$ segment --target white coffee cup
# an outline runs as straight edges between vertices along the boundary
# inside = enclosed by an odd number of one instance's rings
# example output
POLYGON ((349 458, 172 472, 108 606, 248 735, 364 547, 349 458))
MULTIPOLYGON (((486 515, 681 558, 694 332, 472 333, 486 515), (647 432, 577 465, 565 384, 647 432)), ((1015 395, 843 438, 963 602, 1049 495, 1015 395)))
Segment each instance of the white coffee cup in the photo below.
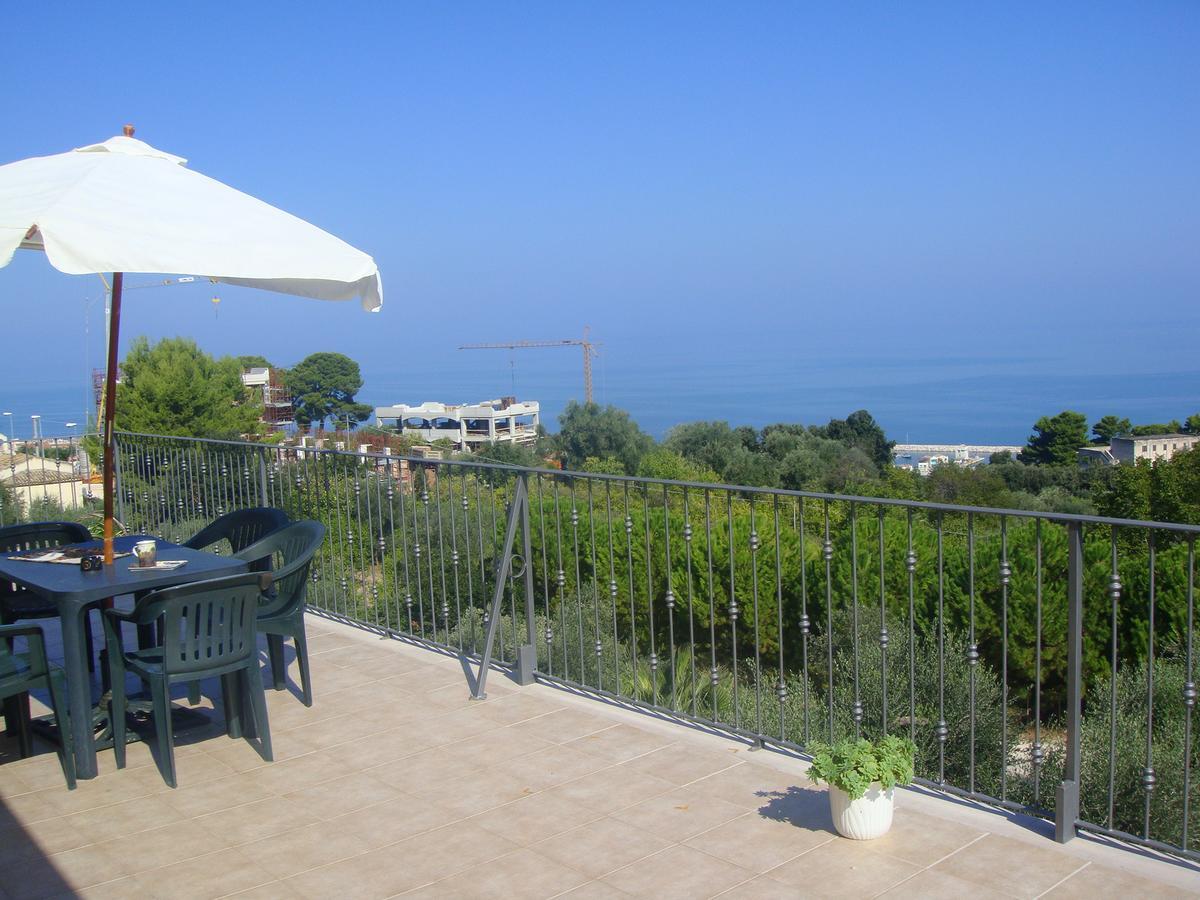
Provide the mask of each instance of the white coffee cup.
POLYGON ((153 540, 145 540, 137 542, 134 546, 133 551, 137 560, 137 564, 142 567, 148 567, 156 565, 156 542, 153 540))

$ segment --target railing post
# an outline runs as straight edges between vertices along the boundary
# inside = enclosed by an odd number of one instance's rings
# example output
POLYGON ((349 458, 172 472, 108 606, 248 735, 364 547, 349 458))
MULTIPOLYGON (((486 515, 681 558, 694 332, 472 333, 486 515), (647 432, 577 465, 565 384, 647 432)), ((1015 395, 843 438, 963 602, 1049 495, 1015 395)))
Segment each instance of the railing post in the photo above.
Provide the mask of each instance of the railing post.
POLYGON ((1063 779, 1056 792, 1055 816, 1055 840, 1064 843, 1076 837, 1076 823, 1079 817, 1080 798, 1079 794, 1082 694, 1083 559, 1084 555, 1082 523, 1070 522, 1067 527, 1068 547, 1068 573, 1067 596, 1068 609, 1067 714, 1067 729, 1063 779))
POLYGON ((534 683, 537 660, 534 615, 534 592, 528 482, 526 473, 522 472, 517 476, 522 487, 523 503, 521 503, 523 572, 526 621, 526 643, 517 648, 515 679, 520 686, 534 683))

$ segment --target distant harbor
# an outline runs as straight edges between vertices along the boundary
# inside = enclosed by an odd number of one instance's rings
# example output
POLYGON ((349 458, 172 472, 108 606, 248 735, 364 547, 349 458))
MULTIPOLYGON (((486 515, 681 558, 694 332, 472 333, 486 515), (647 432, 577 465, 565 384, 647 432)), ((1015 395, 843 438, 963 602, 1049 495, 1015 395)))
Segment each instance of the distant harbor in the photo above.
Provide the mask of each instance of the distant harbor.
POLYGON ((896 444, 893 449, 893 461, 896 466, 913 470, 923 475, 928 474, 934 466, 950 464, 968 468, 987 463, 992 455, 998 453, 1008 453, 1015 457, 1023 449, 1023 445, 942 444, 896 444))

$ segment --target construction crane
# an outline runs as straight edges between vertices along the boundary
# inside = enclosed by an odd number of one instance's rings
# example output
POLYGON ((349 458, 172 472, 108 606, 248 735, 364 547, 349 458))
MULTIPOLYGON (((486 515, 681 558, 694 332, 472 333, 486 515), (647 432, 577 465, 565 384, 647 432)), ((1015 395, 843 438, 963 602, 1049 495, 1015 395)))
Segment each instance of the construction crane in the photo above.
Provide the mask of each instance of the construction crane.
POLYGON ((582 348, 585 403, 593 403, 592 370, 592 358, 598 355, 597 345, 589 340, 590 326, 584 326, 582 339, 570 339, 550 341, 520 341, 501 343, 485 343, 462 345, 456 349, 461 350, 492 349, 505 349, 510 350, 578 346, 582 348))

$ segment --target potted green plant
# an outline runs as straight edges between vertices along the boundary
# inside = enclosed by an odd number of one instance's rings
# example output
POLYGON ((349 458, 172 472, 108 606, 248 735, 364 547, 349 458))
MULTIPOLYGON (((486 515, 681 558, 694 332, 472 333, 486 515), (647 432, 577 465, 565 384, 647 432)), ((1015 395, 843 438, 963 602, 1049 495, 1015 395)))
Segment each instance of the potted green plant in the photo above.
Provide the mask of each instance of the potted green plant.
POLYGON ((832 746, 816 743, 810 747, 814 757, 807 773, 812 780, 825 782, 829 787, 830 807, 834 825, 839 834, 852 839, 865 840, 880 837, 888 831, 892 822, 895 785, 909 785, 914 777, 915 744, 906 737, 885 736, 877 741, 845 739, 832 746))

